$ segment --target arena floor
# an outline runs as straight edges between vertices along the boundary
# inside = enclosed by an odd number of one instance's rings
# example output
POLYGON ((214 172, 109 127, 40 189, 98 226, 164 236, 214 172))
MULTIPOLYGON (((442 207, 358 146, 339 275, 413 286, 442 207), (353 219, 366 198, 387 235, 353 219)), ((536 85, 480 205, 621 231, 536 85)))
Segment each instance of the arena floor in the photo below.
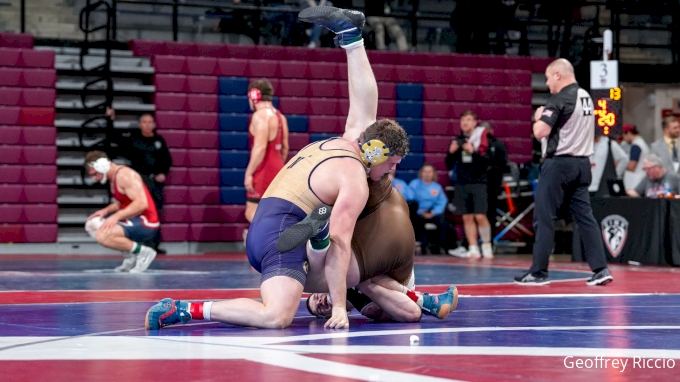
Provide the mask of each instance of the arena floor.
POLYGON ((0 256, 0 368, 3 381, 139 381, 162 380, 204 381, 341 381, 350 380, 389 381, 508 381, 512 380, 557 381, 604 380, 611 381, 676 380, 680 369, 680 268, 611 266, 615 281, 604 287, 587 287, 584 281, 591 275, 584 263, 553 262, 550 287, 514 286, 511 279, 529 266, 529 258, 515 257, 479 262, 441 256, 417 257, 416 281, 421 291, 441 292, 450 284, 458 285, 461 296, 458 309, 442 321, 427 316, 417 324, 374 323, 353 312, 350 331, 323 330, 324 321, 309 316, 302 300, 294 324, 287 330, 259 330, 198 321, 157 331, 145 331, 143 321, 146 310, 160 298, 191 299, 258 298, 259 274, 251 269, 244 254, 214 254, 198 256, 159 256, 145 275, 115 274, 110 270, 123 260, 114 256, 0 256), (410 335, 419 335, 420 341, 410 345, 410 335))

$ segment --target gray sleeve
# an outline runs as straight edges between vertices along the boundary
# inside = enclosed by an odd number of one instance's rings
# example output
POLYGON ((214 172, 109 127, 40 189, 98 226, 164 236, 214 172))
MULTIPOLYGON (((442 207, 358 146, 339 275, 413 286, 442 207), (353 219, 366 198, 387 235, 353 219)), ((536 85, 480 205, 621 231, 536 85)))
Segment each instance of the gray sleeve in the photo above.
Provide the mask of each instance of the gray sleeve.
POLYGON ((646 192, 645 192, 648 186, 648 179, 649 178, 645 177, 640 182, 634 189, 641 197, 646 197, 646 192))

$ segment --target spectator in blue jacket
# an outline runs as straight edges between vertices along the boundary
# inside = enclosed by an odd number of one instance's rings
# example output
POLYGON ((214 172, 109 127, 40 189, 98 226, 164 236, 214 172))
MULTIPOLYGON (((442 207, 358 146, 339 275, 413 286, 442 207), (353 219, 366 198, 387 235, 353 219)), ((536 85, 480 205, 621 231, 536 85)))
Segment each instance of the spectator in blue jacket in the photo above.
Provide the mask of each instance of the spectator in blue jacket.
POLYGON ((444 217, 444 212, 448 203, 448 199, 443 188, 437 181, 437 174, 433 164, 425 163, 421 168, 419 172, 419 178, 411 181, 409 185, 418 204, 417 213, 413 222, 416 235, 416 239, 422 243, 423 253, 429 248, 434 253, 439 254, 442 247, 446 250, 454 248, 450 243, 455 243, 455 233, 444 217))
POLYGON ((407 203, 409 208, 409 212, 411 221, 414 226, 417 219, 418 202, 415 200, 415 196, 413 191, 409 185, 403 180, 395 177, 396 170, 391 170, 389 173, 389 177, 392 183, 392 187, 398 191, 403 196, 407 203))

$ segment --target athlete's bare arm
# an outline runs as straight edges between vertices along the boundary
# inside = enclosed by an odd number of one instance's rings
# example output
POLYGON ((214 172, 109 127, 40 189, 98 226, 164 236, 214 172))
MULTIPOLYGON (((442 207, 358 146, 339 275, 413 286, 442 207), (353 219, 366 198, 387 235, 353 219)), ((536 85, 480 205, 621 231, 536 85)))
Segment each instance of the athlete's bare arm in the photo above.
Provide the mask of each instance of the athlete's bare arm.
POLYGON ((349 141, 355 142, 359 137, 369 126, 375 122, 377 118, 378 98, 378 89, 376 81, 366 54, 364 46, 347 51, 349 95, 350 106, 345 131, 343 138, 349 141))
POLYGON ((268 141, 269 131, 267 114, 267 110, 262 110, 253 114, 252 120, 249 129, 254 138, 254 139, 249 162, 245 172, 244 181, 244 185, 247 192, 253 193, 253 175, 264 159, 266 152, 268 141))
POLYGON ((119 173, 116 180, 116 185, 122 193, 128 197, 132 201, 126 208, 119 210, 112 216, 116 217, 119 221, 138 216, 149 207, 144 188, 144 184, 139 174, 128 168, 123 168, 119 173))
POLYGON ((117 200, 106 207, 99 210, 95 212, 86 219, 89 220, 96 217, 102 217, 102 218, 112 213, 116 212, 120 209, 120 205, 117 200))
POLYGON ((282 158, 284 163, 287 162, 289 150, 289 132, 287 120, 285 116, 281 115, 282 121, 282 142, 281 140, 282 147, 281 152, 282 158))
POLYGON ((365 173, 362 166, 344 166, 338 168, 335 174, 336 182, 339 186, 339 190, 330 219, 330 231, 331 243, 326 258, 326 262, 324 271, 332 299, 341 303, 333 307, 332 316, 326 323, 324 327, 337 328, 349 328, 346 305, 347 274, 352 254, 351 241, 356 221, 364 207, 368 197, 368 186, 364 179, 365 173))

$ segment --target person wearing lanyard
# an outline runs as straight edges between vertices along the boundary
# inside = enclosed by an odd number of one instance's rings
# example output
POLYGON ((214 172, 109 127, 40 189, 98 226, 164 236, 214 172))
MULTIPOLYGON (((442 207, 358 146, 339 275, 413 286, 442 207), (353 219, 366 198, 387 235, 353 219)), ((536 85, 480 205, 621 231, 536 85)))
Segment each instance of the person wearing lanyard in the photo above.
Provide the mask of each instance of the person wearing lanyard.
POLYGON ((536 109, 533 130, 535 137, 541 141, 543 160, 535 195, 535 207, 533 221, 536 240, 533 249, 533 261, 529 271, 520 276, 515 277, 515 283, 522 285, 549 285, 548 268, 549 258, 555 244, 555 221, 565 202, 569 203, 569 209, 584 243, 585 257, 593 273, 592 277, 587 281, 587 285, 604 285, 614 280, 607 267, 603 242, 598 224, 593 215, 588 190, 592 177, 589 158, 593 153, 595 123, 593 113, 593 101, 588 92, 581 88, 576 81, 572 64, 563 58, 552 62, 545 71, 547 85, 551 94, 545 105, 536 109))

